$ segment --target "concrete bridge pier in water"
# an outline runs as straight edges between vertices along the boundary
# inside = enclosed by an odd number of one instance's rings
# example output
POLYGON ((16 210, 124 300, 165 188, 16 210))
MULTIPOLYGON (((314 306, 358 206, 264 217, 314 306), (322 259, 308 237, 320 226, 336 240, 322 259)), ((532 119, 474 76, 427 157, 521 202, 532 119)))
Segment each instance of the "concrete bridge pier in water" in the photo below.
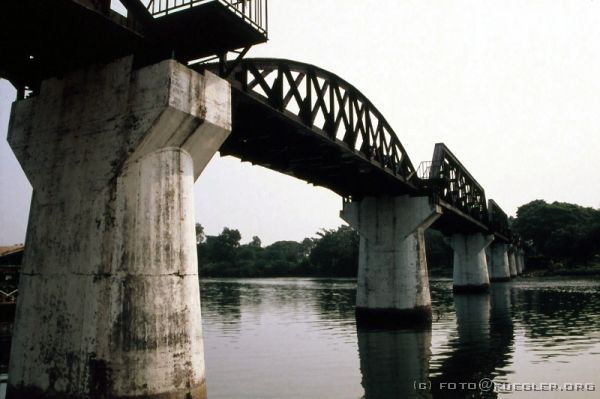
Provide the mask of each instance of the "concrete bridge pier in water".
POLYGON ((411 197, 407 195, 394 197, 367 197, 359 201, 346 202, 340 216, 360 234, 359 263, 356 310, 357 322, 364 324, 411 324, 428 323, 431 319, 431 303, 425 250, 424 231, 441 216, 441 208, 431 203, 427 197, 411 197))
POLYGON ((517 253, 516 255, 517 269, 518 274, 521 275, 523 274, 525 266, 524 263, 524 253, 523 249, 520 248, 517 253))
POLYGON ((477 233, 473 234, 452 234, 450 242, 454 252, 453 281, 453 290, 456 292, 484 292, 489 289, 490 281, 485 250, 491 244, 494 239, 493 235, 486 236, 482 233, 477 233))
POLYGON ((490 282, 502 282, 510 280, 510 270, 507 245, 501 242, 494 242, 488 247, 490 250, 490 254, 488 268, 490 282))
POLYGON ((7 398, 89 397, 134 398, 205 397, 205 375, 193 203, 193 183, 231 131, 230 84, 210 73, 199 74, 171 60, 134 70, 131 56, 103 66, 97 65, 42 82, 39 95, 13 103, 8 140, 34 189, 11 353, 7 398))
POLYGON ((516 277, 518 274, 517 263, 516 264, 517 248, 513 245, 512 244, 509 248, 508 253, 510 275, 511 278, 516 277))

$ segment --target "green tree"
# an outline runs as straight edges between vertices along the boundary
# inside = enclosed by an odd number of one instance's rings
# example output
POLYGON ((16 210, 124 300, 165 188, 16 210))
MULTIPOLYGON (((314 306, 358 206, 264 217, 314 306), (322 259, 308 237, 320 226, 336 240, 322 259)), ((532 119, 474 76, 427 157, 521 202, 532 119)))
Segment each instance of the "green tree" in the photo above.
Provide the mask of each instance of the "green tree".
POLYGON ((453 264, 453 250, 447 243, 442 233, 433 229, 427 229, 425 232, 425 238, 426 246, 425 244, 428 268, 431 270, 441 269, 452 270, 453 264))
POLYGON ((206 242, 200 245, 198 249, 199 260, 203 273, 207 275, 231 276, 235 276, 239 275, 238 265, 236 263, 238 255, 238 251, 240 246, 241 235, 238 230, 225 227, 221 234, 217 236, 206 236, 206 242))
POLYGON ((195 225, 196 239, 196 243, 197 245, 202 243, 205 239, 204 229, 202 225, 200 223, 196 223, 195 225))
POLYGON ((552 260, 564 261, 568 263, 587 262, 600 252, 598 244, 600 237, 600 210, 582 207, 574 204, 556 202, 549 204, 542 200, 536 200, 517 208, 517 218, 513 224, 513 228, 526 241, 531 241, 536 252, 543 257, 552 260))
POLYGON ((261 261, 266 273, 269 275, 278 276, 288 276, 297 274, 296 271, 303 257, 302 246, 300 243, 293 241, 278 241, 266 247, 262 254, 261 261))
POLYGON ((252 241, 247 245, 257 248, 261 248, 262 244, 262 243, 259 237, 257 236, 253 236, 252 241))
POLYGON ((320 237, 315 242, 309 256, 310 262, 318 275, 327 276, 356 276, 358 268, 358 257, 359 235, 353 229, 348 226, 341 226, 337 229, 322 230, 316 234, 320 237))

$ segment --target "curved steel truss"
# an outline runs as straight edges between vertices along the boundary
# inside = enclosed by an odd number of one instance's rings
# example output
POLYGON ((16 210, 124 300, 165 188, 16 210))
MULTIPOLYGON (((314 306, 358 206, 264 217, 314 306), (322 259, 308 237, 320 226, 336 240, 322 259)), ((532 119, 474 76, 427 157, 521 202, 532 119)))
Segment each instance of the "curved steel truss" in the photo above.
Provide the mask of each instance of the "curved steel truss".
POLYGON ((429 176, 435 196, 475 219, 485 224, 488 223, 486 198, 484 189, 473 177, 448 148, 442 142, 435 145, 433 158, 429 170, 429 176))
POLYGON ((448 231, 491 228, 496 232, 507 234, 507 216, 492 200, 489 211, 484 190, 450 150, 442 143, 436 144, 432 161, 425 163, 416 171, 398 137, 381 113, 358 89, 336 75, 312 65, 284 59, 262 59, 243 59, 227 64, 197 65, 197 69, 212 69, 227 77, 233 88, 251 103, 256 103, 269 110, 266 114, 253 107, 235 112, 239 119, 237 135, 235 125, 231 136, 225 146, 225 153, 287 173, 315 184, 327 187, 345 197, 360 198, 369 195, 397 195, 401 193, 415 195, 429 195, 433 201, 446 207, 453 216, 443 218, 448 231), (300 127, 330 143, 310 141, 307 136, 293 139, 290 133, 300 127), (275 114, 286 122, 281 125, 270 124, 275 114), (347 152, 340 155, 332 147, 343 149, 347 152))
POLYGON ((229 69, 229 78, 233 86, 266 103, 276 110, 314 130, 351 148, 396 174, 407 179, 413 175, 414 168, 405 150, 397 136, 383 116, 371 102, 356 88, 336 75, 312 65, 281 59, 245 59, 229 69))

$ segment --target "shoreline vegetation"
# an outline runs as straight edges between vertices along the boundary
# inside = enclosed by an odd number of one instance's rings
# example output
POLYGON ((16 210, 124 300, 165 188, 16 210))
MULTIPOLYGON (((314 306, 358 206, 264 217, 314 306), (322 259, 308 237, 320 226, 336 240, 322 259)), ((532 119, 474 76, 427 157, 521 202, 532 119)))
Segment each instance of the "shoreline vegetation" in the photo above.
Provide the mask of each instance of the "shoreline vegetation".
MULTIPOLYGON (((201 275, 207 277, 357 277, 359 235, 349 227, 343 225, 335 229, 321 229, 314 238, 306 238, 300 242, 292 241, 279 241, 263 247, 260 238, 255 236, 248 244, 241 244, 241 235, 238 230, 225 227, 219 236, 205 236, 202 225, 196 224, 199 271, 201 275)), ((567 203, 556 202, 549 204, 542 200, 535 200, 518 208, 517 217, 509 219, 510 227, 521 237, 526 253, 526 276, 538 277, 549 276, 600 276, 600 210, 567 203)), ((452 277, 453 252, 445 237, 436 230, 428 229, 425 234, 428 269, 431 277, 452 277)))
MULTIPOLYGON (((248 244, 240 244, 241 235, 238 230, 225 227, 219 236, 204 236, 202 225, 196 225, 199 270, 201 275, 207 277, 356 277, 358 269, 359 234, 347 226, 341 226, 336 229, 321 229, 315 238, 306 238, 300 242, 292 241, 279 241, 267 246, 263 247, 259 237, 254 236, 248 244)), ((440 266, 431 268, 430 273, 436 276, 444 277, 451 276, 453 253, 441 233, 431 230, 426 233, 427 246, 427 256, 431 263, 440 266)))
MULTIPOLYGON (((196 231, 199 271, 202 277, 357 277, 359 235, 348 226, 341 226, 336 229, 322 229, 312 238, 306 238, 300 242, 292 241, 279 241, 264 247, 259 237, 254 236, 249 243, 241 244, 241 234, 237 229, 225 228, 218 236, 205 236, 202 225, 196 224, 196 231)), ((600 276, 600 209, 588 208, 573 204, 535 200, 519 207, 516 218, 509 218, 510 228, 520 236, 525 249, 526 265, 525 275, 533 277, 556 276, 600 276)), ((446 237, 434 229, 428 229, 425 233, 427 263, 430 277, 452 277, 453 265, 453 252, 446 237)), ((5 278, 0 281, 0 290, 8 292, 16 288, 23 247, 6 247, 0 258, 0 267, 5 278)))

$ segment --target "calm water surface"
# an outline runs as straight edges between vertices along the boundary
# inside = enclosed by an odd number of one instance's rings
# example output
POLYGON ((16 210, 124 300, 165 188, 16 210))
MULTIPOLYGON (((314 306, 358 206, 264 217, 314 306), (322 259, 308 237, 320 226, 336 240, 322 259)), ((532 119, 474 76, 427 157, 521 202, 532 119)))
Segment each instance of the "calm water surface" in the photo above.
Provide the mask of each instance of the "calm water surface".
POLYGON ((204 279, 201 285, 205 354, 209 398, 227 398, 421 398, 444 397, 467 398, 600 398, 600 281, 592 279, 554 279, 534 280, 522 279, 509 283, 494 284, 490 293, 485 295, 452 295, 450 280, 431 281, 434 321, 430 331, 357 330, 354 315, 356 281, 349 279, 204 279), (516 392, 504 393, 486 392, 474 386, 485 378, 504 383, 558 383, 557 389, 585 389, 579 392, 516 392), (569 384, 595 384, 595 392, 592 386, 562 385, 569 384))

